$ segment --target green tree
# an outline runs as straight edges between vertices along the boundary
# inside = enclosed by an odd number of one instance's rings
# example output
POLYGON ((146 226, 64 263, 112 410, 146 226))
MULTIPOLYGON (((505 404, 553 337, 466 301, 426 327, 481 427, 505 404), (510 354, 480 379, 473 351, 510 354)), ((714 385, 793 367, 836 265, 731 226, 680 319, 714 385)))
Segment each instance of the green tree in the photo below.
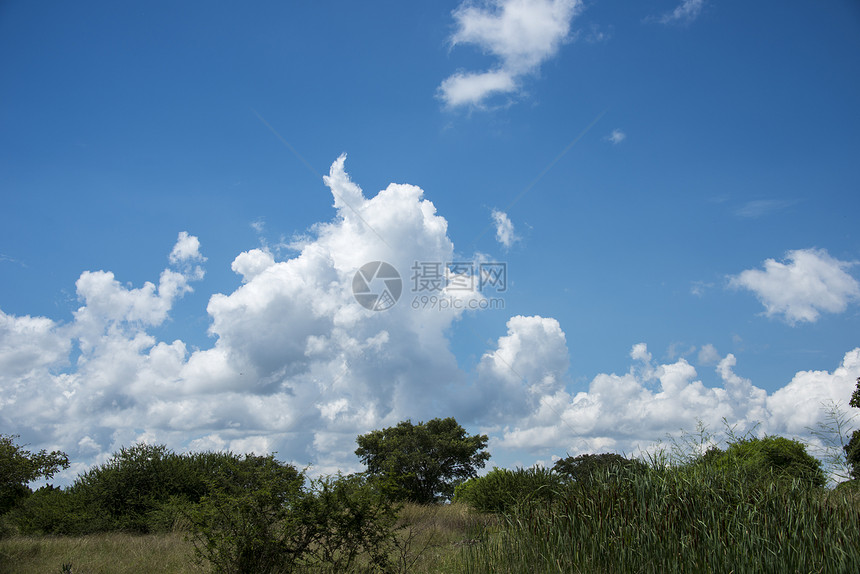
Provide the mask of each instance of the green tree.
MULTIPOLYGON (((851 479, 860 479, 860 430, 854 430, 848 443, 843 447, 845 452, 846 460, 850 470, 851 479)), ((858 377, 855 389, 849 402, 850 407, 860 408, 860 377, 858 377)))
POLYGON ((490 456, 485 450, 488 440, 486 435, 468 435, 463 427, 458 424, 454 418, 438 418, 414 425, 408 420, 400 423, 396 426, 374 431, 357 437, 358 448, 355 452, 372 476, 388 477, 398 486, 397 498, 423 504, 431 503, 441 499, 450 499, 457 485, 467 479, 476 476, 476 469, 483 467, 490 456))
POLYGON ((610 472, 628 471, 635 472, 644 470, 647 466, 639 460, 626 458, 616 453, 603 453, 599 454, 585 454, 574 457, 569 456, 556 462, 552 468, 555 472, 577 482, 589 482, 596 473, 603 475, 610 472))
POLYGON ((481 512, 504 513, 509 511, 520 504, 540 501, 550 502, 558 498, 561 491, 562 481, 561 476, 553 470, 538 466, 526 469, 520 468, 513 470, 494 468, 484 476, 472 478, 456 487, 453 501, 467 503, 473 508, 481 512))
POLYGON ((807 453, 805 445, 798 441, 779 436, 766 436, 762 438, 744 438, 730 444, 725 451, 715 448, 710 449, 701 459, 701 464, 711 465, 716 468, 733 468, 741 470, 748 479, 756 481, 766 481, 788 479, 799 479, 812 486, 823 486, 827 481, 819 460, 807 453))
POLYGON ((20 499, 29 495, 31 491, 27 485, 31 482, 42 478, 51 479, 57 471, 70 467, 67 455, 60 451, 53 451, 49 453, 43 449, 35 454, 14 443, 20 435, 0 435, 0 515, 8 512, 20 499))

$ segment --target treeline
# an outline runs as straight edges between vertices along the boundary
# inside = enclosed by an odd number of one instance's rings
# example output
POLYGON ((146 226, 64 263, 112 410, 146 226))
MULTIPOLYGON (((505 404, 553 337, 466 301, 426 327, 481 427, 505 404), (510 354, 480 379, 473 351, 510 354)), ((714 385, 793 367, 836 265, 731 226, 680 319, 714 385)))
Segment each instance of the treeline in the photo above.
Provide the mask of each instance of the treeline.
MULTIPOLYGON (((476 475, 489 458, 486 435, 469 435, 452 417, 414 424, 410 421, 358 436, 356 454, 368 470, 363 473, 315 478, 273 457, 216 452, 179 454, 162 445, 138 444, 116 451, 108 461, 78 476, 68 488, 43 487, 32 493, 25 485, 31 480, 50 477, 69 464, 63 452, 30 452, 15 444, 14 437, 0 436, 0 534, 75 535, 114 531, 153 533, 180 530, 188 533, 200 562, 219 572, 409 571, 396 558, 406 556, 402 504, 409 503, 431 506, 450 501, 493 520, 472 522, 460 545, 450 547, 445 572, 523 572, 860 571, 860 507, 854 480, 833 491, 825 488, 825 472, 801 442, 777 436, 731 437, 725 448, 690 449, 671 455, 660 452, 643 461, 608 453, 565 457, 549 468, 494 468, 480 478, 476 475)), ((854 476, 857 469, 852 463, 854 441, 844 454, 854 476)))

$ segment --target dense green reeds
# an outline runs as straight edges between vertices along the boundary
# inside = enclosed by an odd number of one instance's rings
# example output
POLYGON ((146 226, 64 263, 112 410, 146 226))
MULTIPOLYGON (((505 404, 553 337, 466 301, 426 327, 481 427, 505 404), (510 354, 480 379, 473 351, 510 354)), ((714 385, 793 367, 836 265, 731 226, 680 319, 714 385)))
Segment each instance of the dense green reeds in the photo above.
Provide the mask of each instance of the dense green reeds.
POLYGON ((831 493, 799 480, 753 480, 739 469, 719 469, 702 466, 651 468, 647 472, 606 474, 602 479, 565 485, 551 501, 518 505, 505 515, 499 532, 484 537, 481 544, 463 548, 462 572, 860 572, 860 508, 850 494, 831 493))

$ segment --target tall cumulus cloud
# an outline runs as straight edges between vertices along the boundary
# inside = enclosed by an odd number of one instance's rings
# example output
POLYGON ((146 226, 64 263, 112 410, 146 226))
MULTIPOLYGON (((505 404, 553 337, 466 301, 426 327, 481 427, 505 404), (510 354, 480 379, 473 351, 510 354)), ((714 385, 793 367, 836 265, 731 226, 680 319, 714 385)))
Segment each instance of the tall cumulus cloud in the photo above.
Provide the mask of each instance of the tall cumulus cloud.
MULTIPOLYGON (((569 371, 577 349, 569 349, 563 326, 553 317, 514 315, 470 372, 459 367, 450 347, 450 328, 464 317, 459 309, 415 308, 406 300, 381 313, 367 310, 352 296, 353 277, 365 263, 385 260, 401 272, 406 298, 414 262, 457 261, 447 222, 419 187, 394 183, 370 198, 348 176, 343 155, 333 163, 325 181, 333 196, 334 218, 314 226, 310 236, 294 244, 294 255, 282 261, 263 248, 238 253, 231 266, 242 282, 233 292, 212 294, 207 307, 214 344, 208 349, 190 349, 183 340, 160 341, 151 333, 168 319, 175 302, 205 277, 200 240, 183 231, 157 281, 130 288, 109 271, 83 272, 76 284, 80 305, 69 322, 0 313, 0 427, 18 433, 35 448, 63 449, 76 462, 67 479, 124 445, 139 441, 164 443, 177 450, 229 449, 238 452, 278 452, 279 457, 324 472, 358 470, 354 440, 358 434, 402 421, 454 415, 472 431, 489 433, 493 453, 516 452, 537 458, 609 450, 630 453, 680 428, 694 428, 697 420, 718 427, 722 418, 737 422, 759 421, 768 433, 803 433, 797 421, 813 424, 820 419, 822 400, 848 400, 860 370, 860 349, 849 351, 833 371, 801 372, 770 396, 736 371, 736 358, 709 347, 708 358, 723 384, 707 388, 685 358, 663 364, 654 361, 644 342, 632 346, 628 372, 598 374, 588 383, 574 383, 569 371)), ((481 300, 480 292, 465 290, 443 292, 464 302, 481 300)))

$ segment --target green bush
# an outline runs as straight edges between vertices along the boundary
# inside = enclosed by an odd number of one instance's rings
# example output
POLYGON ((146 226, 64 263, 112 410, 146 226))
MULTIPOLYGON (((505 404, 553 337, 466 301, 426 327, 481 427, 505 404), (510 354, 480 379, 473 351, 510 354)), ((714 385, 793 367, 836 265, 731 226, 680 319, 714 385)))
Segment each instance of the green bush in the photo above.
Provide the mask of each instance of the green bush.
POLYGON ((585 454, 574 457, 569 457, 557 460, 552 469, 560 475, 577 482, 587 482, 598 478, 602 480, 608 476, 631 473, 642 472, 647 469, 647 465, 637 459, 628 459, 616 453, 604 453, 600 454, 585 454))
POLYGON ((749 481, 761 483, 765 486, 776 481, 788 481, 797 480, 808 486, 821 487, 826 483, 826 477, 819 461, 807 453, 805 446, 798 441, 778 436, 766 436, 762 438, 743 438, 731 443, 724 452, 715 447, 706 452, 695 464, 704 465, 723 470, 736 469, 749 481))
POLYGON ((305 477, 292 466, 283 464, 269 457, 247 457, 231 466, 227 475, 221 474, 214 480, 209 493, 187 513, 198 558, 211 564, 217 572, 224 574, 290 572, 301 567, 325 568, 332 571, 348 571, 354 567, 359 556, 365 556, 370 568, 388 571, 388 559, 396 529, 397 509, 391 501, 390 486, 362 474, 318 478, 305 485, 305 477))
POLYGON ((483 477, 473 478, 455 488, 454 501, 468 504, 475 509, 482 512, 504 513, 516 505, 533 501, 549 501, 554 499, 562 482, 561 477, 551 470, 537 466, 527 469, 518 468, 511 470, 496 467, 483 477))
POLYGON ((69 489, 69 494, 77 498, 87 511, 102 517, 90 531, 115 530, 145 533, 163 528, 165 507, 178 500, 194 502, 205 493, 205 477, 195 469, 191 458, 176 454, 163 445, 151 445, 140 443, 127 447, 123 447, 106 462, 82 474, 69 489))
POLYGON ((216 474, 209 479, 209 492, 187 511, 196 553, 200 561, 208 561, 217 572, 226 574, 288 572, 313 541, 315 533, 300 510, 306 506, 306 496, 303 490, 304 476, 293 467, 279 462, 270 455, 265 457, 249 455, 222 466, 216 474))

